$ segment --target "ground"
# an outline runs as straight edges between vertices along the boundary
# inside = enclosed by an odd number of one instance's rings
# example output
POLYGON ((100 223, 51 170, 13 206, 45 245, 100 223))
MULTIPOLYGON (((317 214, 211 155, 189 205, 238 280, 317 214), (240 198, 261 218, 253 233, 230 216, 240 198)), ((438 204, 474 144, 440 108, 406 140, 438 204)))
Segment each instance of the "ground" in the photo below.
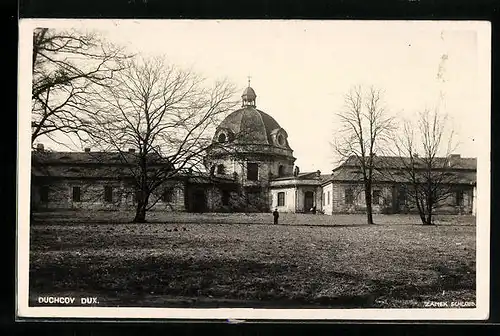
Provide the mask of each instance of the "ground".
POLYGON ((336 216, 293 214, 281 214, 279 225, 272 225, 272 214, 150 214, 148 224, 128 223, 134 214, 111 212, 103 213, 78 212, 36 214, 37 222, 31 226, 30 275, 30 303, 36 305, 38 296, 63 295, 78 297, 97 297, 100 306, 209 307, 262 307, 285 308, 318 307, 355 308, 359 307, 388 308, 424 307, 427 302, 475 302, 475 218, 467 216, 440 216, 433 227, 422 226, 417 216, 375 215, 376 225, 366 225, 363 215, 340 215, 336 216))

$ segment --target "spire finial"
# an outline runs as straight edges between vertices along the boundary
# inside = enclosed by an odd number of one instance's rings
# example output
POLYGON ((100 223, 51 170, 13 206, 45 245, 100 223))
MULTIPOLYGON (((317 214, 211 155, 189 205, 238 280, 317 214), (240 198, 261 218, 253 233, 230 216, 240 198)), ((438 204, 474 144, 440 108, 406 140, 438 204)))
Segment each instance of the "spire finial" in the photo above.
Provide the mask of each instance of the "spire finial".
POLYGON ((251 77, 251 76, 246 77, 248 78, 248 87, 250 87, 251 77))

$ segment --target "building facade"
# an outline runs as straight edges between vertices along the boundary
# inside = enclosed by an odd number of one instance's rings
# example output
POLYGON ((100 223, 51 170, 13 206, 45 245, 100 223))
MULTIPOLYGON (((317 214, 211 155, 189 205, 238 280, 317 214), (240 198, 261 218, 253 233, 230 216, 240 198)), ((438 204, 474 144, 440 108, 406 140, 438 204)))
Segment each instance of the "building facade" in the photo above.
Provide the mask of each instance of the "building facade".
MULTIPOLYGON (((476 208, 476 158, 463 158, 456 154, 446 158, 435 158, 435 165, 431 173, 438 177, 445 176, 441 179, 443 186, 436 185, 436 189, 440 188, 442 191, 435 210, 438 213, 461 214, 475 214, 476 208)), ((383 156, 376 158, 375 163, 376 168, 373 175, 372 198, 372 212, 377 213, 393 214, 402 213, 414 213, 418 212, 412 190, 413 186, 405 174, 400 172, 408 165, 401 164, 406 158, 383 156)), ((333 170, 333 174, 328 179, 322 183, 323 199, 323 211, 326 214, 366 212, 366 204, 360 168, 354 157, 349 159, 345 163, 333 170)))
MULTIPOLYGON (((150 198, 151 210, 164 211, 208 212, 267 212, 276 209, 281 212, 320 213, 329 214, 362 212, 366 210, 365 198, 358 167, 352 159, 334 169, 332 174, 323 175, 320 171, 310 172, 300 172, 288 140, 288 134, 272 116, 256 108, 256 93, 249 85, 242 94, 242 106, 227 116, 216 129, 211 145, 206 152, 204 163, 205 173, 182 172, 163 182, 150 198)), ((85 151, 81 152, 53 152, 44 150, 40 144, 32 153, 31 205, 34 211, 65 209, 133 210, 137 203, 137 194, 133 170, 136 154, 133 150, 118 153, 85 151)), ((455 164, 445 169, 458 177, 452 181, 454 190, 449 198, 440 204, 439 211, 450 213, 475 213, 476 177, 476 159, 453 157, 455 164)), ((405 191, 409 184, 401 177, 395 179, 396 174, 379 174, 374 177, 373 197, 373 213, 409 213, 417 211, 405 191)), ((399 168, 394 157, 379 157, 381 171, 389 172, 399 168)), ((163 169, 168 169, 169 163, 157 157, 152 163, 163 169)))

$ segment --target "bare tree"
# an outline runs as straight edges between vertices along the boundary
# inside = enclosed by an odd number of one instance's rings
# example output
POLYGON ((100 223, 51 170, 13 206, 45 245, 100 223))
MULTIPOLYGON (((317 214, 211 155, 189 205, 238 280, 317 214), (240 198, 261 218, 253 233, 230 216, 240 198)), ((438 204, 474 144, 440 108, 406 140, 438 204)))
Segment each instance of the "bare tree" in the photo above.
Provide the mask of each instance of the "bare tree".
POLYGON ((432 112, 427 109, 420 113, 416 125, 408 121, 404 122, 399 136, 395 138, 394 144, 399 160, 399 169, 397 174, 403 177, 403 182, 409 183, 410 187, 408 188, 409 196, 413 201, 418 210, 423 225, 433 225, 433 211, 442 202, 448 199, 454 192, 454 185, 458 177, 452 170, 457 167, 457 161, 452 158, 451 154, 456 147, 453 130, 447 132, 447 123, 448 119, 446 115, 440 115, 437 109, 432 112))
POLYGON ((158 191, 166 181, 183 173, 191 173, 203 170, 203 155, 212 142, 212 136, 215 126, 236 103, 232 98, 234 94, 234 87, 225 81, 216 82, 213 87, 207 88, 204 80, 192 72, 181 70, 167 63, 161 58, 131 60, 127 62, 126 70, 117 74, 117 86, 108 87, 100 94, 102 107, 106 112, 95 116, 94 121, 100 132, 93 134, 92 141, 104 150, 120 152, 124 163, 132 163, 127 166, 134 182, 137 193, 137 203, 134 221, 143 223, 146 219, 146 214, 159 200, 158 191), (133 147, 134 154, 124 152, 133 147))
POLYGON ((128 57, 124 55, 121 49, 105 42, 103 38, 94 33, 81 32, 74 30, 63 31, 55 29, 43 28, 36 28, 33 34, 32 75, 32 145, 40 136, 45 136, 54 141, 59 142, 58 136, 65 135, 72 141, 72 136, 80 138, 85 134, 92 131, 92 125, 89 119, 89 114, 96 113, 94 103, 96 90, 100 90, 104 87, 111 85, 114 73, 123 69, 119 61, 128 57))
POLYGON ((349 91, 344 97, 345 106, 342 112, 336 114, 340 119, 340 127, 336 132, 334 137, 333 146, 335 153, 339 156, 341 161, 345 161, 353 158, 359 167, 360 179, 364 187, 367 219, 367 224, 373 224, 372 205, 372 196, 373 174, 375 169, 374 160, 375 154, 383 152, 384 145, 388 143, 393 126, 393 118, 388 116, 383 106, 382 95, 381 91, 373 87, 364 90, 361 86, 356 86, 349 91))

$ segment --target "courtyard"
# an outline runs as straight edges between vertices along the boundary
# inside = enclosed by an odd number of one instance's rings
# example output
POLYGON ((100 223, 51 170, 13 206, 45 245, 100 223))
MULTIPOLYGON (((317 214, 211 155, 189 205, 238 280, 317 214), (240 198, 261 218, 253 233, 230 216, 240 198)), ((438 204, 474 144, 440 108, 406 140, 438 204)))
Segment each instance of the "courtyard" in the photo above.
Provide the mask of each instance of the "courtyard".
POLYGON ((375 215, 375 225, 367 225, 364 215, 328 215, 281 214, 279 225, 272 225, 272 214, 218 214, 150 213, 146 224, 129 223, 134 214, 125 212, 82 212, 37 213, 30 230, 30 305, 37 305, 37 297, 44 296, 98 297, 98 306, 123 307, 187 307, 346 308, 406 308, 423 307, 426 301, 475 301, 476 273, 476 231, 475 218, 471 216, 436 216, 436 226, 422 226, 417 215, 375 215))

